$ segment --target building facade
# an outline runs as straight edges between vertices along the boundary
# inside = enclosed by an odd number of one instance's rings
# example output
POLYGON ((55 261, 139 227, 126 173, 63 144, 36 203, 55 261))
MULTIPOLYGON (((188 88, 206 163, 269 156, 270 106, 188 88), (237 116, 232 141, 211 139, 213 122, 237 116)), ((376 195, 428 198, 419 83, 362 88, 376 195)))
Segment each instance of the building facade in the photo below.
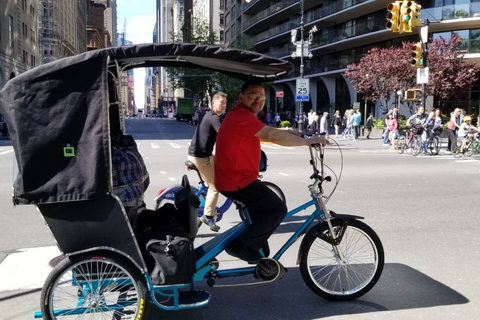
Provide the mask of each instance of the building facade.
POLYGON ((90 0, 65 0, 61 1, 55 0, 38 0, 38 27, 39 31, 38 36, 39 55, 41 64, 46 63, 61 58, 77 54, 86 51, 87 45, 87 10, 90 0))
POLYGON ((0 0, 0 8, 2 8, 0 12, 0 90, 9 79, 39 64, 37 38, 38 34, 37 15, 37 8, 38 4, 37 0, 0 0))
MULTIPOLYGON (((230 13, 225 15, 225 40, 227 45, 234 45, 240 32, 247 35, 257 52, 289 60, 295 65, 295 70, 289 78, 275 83, 268 94, 268 105, 272 111, 296 113, 300 110, 305 111, 312 110, 330 112, 334 109, 344 110, 350 108, 357 102, 363 106, 364 102, 344 74, 348 64, 358 62, 372 47, 387 47, 400 45, 402 41, 419 41, 419 28, 408 34, 398 34, 386 29, 386 7, 391 0, 292 0, 269 1, 253 0, 247 3, 243 0, 224 0, 225 12, 230 13), (309 31, 315 26, 318 31, 312 34, 309 49, 312 55, 311 59, 304 57, 304 77, 310 79, 310 101, 300 104, 296 102, 294 96, 296 81, 300 74, 300 58, 291 58, 295 48, 292 42, 292 30, 298 30, 296 38, 299 41, 302 2, 304 16, 304 39, 308 41, 309 31), (275 98, 275 92, 283 91, 284 98, 275 98)), ((439 36, 448 37, 454 33, 460 36, 464 43, 463 50, 467 59, 480 63, 480 1, 451 0, 416 1, 423 6, 421 19, 429 18, 429 37, 434 38, 439 36)), ((469 101, 462 102, 462 107, 479 106, 479 97, 480 85, 476 84, 472 88, 469 101)), ((374 112, 378 118, 380 110, 373 104, 368 106, 367 112, 374 112)))
POLYGON ((224 19, 225 14, 224 10, 225 2, 220 0, 197 0, 193 2, 193 18, 204 22, 206 25, 211 26, 217 40, 216 45, 224 42, 224 19))

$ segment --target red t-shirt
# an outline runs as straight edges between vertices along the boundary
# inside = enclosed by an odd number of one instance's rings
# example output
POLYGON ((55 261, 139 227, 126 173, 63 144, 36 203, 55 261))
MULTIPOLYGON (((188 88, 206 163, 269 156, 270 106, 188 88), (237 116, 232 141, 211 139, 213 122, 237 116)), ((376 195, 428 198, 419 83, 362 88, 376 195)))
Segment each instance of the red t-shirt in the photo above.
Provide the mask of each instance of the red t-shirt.
POLYGON ((258 131, 263 128, 264 124, 257 119, 256 115, 249 110, 238 104, 228 112, 218 132, 216 142, 214 183, 217 190, 222 191, 236 191, 240 188, 244 188, 256 180, 258 176, 261 154, 260 139, 254 136, 258 131))

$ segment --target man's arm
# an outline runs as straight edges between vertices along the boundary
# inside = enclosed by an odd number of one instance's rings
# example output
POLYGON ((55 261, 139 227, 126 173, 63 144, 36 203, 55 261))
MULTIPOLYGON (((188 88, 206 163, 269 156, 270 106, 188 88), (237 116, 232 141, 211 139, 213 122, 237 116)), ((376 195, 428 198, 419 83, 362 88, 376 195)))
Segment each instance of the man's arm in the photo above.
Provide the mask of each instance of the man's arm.
POLYGON ((315 136, 309 139, 302 138, 295 132, 291 130, 279 130, 267 126, 263 126, 255 135, 256 137, 262 139, 260 140, 271 142, 279 145, 286 146, 300 146, 304 145, 308 146, 312 144, 327 144, 326 136, 315 136))

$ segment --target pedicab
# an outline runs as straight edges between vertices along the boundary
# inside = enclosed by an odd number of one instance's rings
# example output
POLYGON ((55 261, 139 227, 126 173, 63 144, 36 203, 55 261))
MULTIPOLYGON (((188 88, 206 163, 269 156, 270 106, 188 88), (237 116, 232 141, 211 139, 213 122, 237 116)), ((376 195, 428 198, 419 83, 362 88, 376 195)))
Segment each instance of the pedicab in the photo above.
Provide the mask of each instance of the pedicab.
MULTIPOLYGON (((151 276, 155 271, 148 265, 145 250, 120 200, 112 191, 112 136, 125 131, 123 111, 119 96, 123 72, 132 68, 155 67, 176 67, 201 68, 225 74, 246 81, 266 82, 286 77, 294 69, 289 62, 253 52, 216 46, 175 43, 160 43, 127 46, 97 50, 62 59, 37 67, 10 80, 0 92, 0 103, 7 120, 15 156, 15 176, 13 184, 13 205, 35 205, 52 233, 59 249, 65 257, 49 274, 41 291, 40 311, 35 313, 35 318, 52 319, 143 319, 150 304, 165 310, 178 310, 205 306, 211 299, 209 292, 195 289, 195 281, 205 281, 212 286, 218 278, 250 274, 258 279, 269 282, 282 277, 285 270, 278 260, 288 247, 301 236, 305 235, 299 258, 302 274, 310 288, 323 297, 334 300, 348 300, 363 295, 371 289, 378 279, 383 268, 383 249, 377 235, 360 221, 361 217, 339 214, 326 210, 321 198, 321 184, 330 178, 323 175, 323 162, 317 171, 317 159, 323 158, 323 148, 318 146, 310 148, 314 184, 309 186, 313 200, 287 214, 289 216, 313 206, 315 211, 272 259, 267 257, 255 266, 221 270, 215 257, 223 251, 228 243, 236 238, 250 222, 247 210, 239 204, 242 222, 202 245, 194 248, 193 275, 180 283, 154 283, 151 276), (332 274, 347 267, 355 268, 342 249, 352 230, 366 239, 361 253, 362 257, 368 256, 369 262, 353 260, 358 265, 355 282, 337 274, 337 279, 345 282, 343 286, 315 280, 315 274, 326 269, 332 274), (318 241, 330 247, 329 265, 315 271, 310 257, 318 241)), ((179 199, 175 199, 178 212, 192 242, 197 232, 197 203, 185 175, 179 199)))

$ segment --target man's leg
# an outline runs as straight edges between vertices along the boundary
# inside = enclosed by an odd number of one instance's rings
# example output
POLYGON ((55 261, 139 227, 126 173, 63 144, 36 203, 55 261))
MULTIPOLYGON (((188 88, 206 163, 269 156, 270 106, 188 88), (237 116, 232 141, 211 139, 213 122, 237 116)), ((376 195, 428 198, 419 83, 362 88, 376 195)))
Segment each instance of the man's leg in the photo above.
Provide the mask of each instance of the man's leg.
POLYGON ((201 220, 205 223, 214 231, 218 231, 220 228, 215 224, 214 217, 217 204, 219 196, 219 192, 214 185, 214 156, 203 158, 198 158, 189 156, 188 159, 196 165, 198 169, 208 188, 207 196, 205 200, 204 215, 207 219, 201 220))
POLYGON ((247 207, 249 215, 253 223, 248 226, 244 232, 239 236, 237 240, 247 247, 256 251, 260 250, 271 235, 280 224, 284 218, 287 212, 287 208, 284 202, 271 190, 259 180, 258 180, 243 189, 233 192, 221 192, 226 196, 241 202, 247 207))

